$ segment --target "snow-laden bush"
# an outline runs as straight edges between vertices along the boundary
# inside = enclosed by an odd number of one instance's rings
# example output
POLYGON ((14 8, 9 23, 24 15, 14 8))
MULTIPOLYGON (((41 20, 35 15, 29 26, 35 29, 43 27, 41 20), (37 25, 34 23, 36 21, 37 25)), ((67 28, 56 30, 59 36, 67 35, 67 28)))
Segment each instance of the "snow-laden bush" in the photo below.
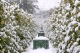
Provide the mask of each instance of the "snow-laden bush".
POLYGON ((36 34, 36 30, 37 26, 33 20, 32 21, 32 16, 26 12, 23 11, 25 10, 19 9, 19 8, 18 4, 17 4, 13 2, 11 6, 8 2, 0 0, 0 5, 1 5, 0 9, 1 7, 0 12, 1 12, 0 15, 0 53, 2 52, 3 53, 20 53, 24 51, 30 44, 30 43, 33 39, 36 34))
POLYGON ((47 25, 48 24, 47 30, 48 28, 47 33, 48 33, 47 36, 51 41, 52 44, 53 42, 53 46, 58 48, 58 53, 71 53, 76 52, 74 53, 80 52, 79 48, 80 44, 80 15, 79 17, 80 11, 80 1, 78 0, 73 0, 75 1, 71 0, 69 1, 67 0, 61 0, 60 6, 58 8, 54 8, 54 9, 51 16, 50 17, 47 21, 48 21, 47 25), (76 50, 74 49, 77 48, 76 50), (78 42, 77 40, 78 38, 78 42))

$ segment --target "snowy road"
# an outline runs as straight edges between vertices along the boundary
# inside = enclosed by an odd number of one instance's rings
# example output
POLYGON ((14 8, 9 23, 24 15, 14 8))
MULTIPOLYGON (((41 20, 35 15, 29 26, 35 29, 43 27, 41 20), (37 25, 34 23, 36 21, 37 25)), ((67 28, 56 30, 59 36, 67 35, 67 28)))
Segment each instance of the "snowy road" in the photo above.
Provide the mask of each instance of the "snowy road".
POLYGON ((22 52, 25 53, 57 53, 56 50, 57 49, 46 49, 42 48, 42 49, 30 50, 27 52, 22 52))
POLYGON ((32 42, 30 47, 28 49, 27 48, 25 52, 22 53, 57 53, 57 48, 53 48, 51 44, 49 42, 49 49, 40 48, 33 50, 33 42, 32 42))
MULTIPOLYGON (((57 53, 57 48, 52 47, 52 45, 49 41, 49 49, 40 48, 33 50, 33 41, 27 50, 26 48, 26 51, 22 53, 57 53)), ((41 18, 37 17, 39 18, 33 18, 33 19, 36 23, 37 24, 38 24, 40 28, 42 26, 45 27, 45 20, 48 18, 41 18)), ((40 30, 39 28, 38 30, 40 30)))

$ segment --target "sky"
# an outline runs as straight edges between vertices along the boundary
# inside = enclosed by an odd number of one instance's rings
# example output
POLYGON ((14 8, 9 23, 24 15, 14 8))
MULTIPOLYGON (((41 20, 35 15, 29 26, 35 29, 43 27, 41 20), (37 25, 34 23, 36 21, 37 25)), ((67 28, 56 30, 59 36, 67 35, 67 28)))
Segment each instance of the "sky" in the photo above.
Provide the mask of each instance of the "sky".
POLYGON ((48 10, 52 8, 54 8, 54 6, 58 7, 61 0, 38 0, 38 6, 40 9, 41 10, 48 10))

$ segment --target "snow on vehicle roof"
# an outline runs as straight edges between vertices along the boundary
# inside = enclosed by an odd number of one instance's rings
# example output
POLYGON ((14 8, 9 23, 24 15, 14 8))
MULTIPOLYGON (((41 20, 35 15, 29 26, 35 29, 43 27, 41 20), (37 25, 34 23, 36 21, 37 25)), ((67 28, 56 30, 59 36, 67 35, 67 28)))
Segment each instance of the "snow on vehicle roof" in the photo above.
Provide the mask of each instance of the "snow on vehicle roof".
POLYGON ((33 40, 48 40, 48 38, 41 36, 37 37, 33 40))

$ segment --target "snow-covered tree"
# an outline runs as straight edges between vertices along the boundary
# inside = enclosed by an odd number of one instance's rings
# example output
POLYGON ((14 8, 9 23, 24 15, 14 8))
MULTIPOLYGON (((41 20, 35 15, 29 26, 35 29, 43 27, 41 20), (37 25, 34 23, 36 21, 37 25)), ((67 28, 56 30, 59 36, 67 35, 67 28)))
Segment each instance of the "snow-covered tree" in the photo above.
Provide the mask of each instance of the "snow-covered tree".
POLYGON ((36 6, 37 0, 22 0, 22 2, 20 4, 20 8, 21 8, 28 11, 28 13, 32 13, 35 12, 35 9, 38 9, 37 4, 36 6))
POLYGON ((0 3, 1 7, 0 8, 1 8, 0 12, 2 12, 0 14, 1 18, 0 16, 1 21, 0 19, 0 53, 22 53, 30 44, 30 43, 36 34, 36 29, 37 25, 35 23, 32 19, 32 16, 23 10, 21 9, 19 9, 19 5, 17 3, 13 2, 11 6, 10 3, 6 2, 7 1, 0 0, 0 3), (4 26, 1 26, 2 25, 4 24, 4 26))
POLYGON ((37 8, 38 10, 38 6, 36 5, 38 1, 36 0, 5 0, 11 4, 14 2, 15 2, 20 5, 18 6, 29 13, 31 13, 31 14, 35 12, 36 10, 37 8))
POLYGON ((53 46, 57 47, 58 49, 59 47, 58 53, 75 53, 80 52, 79 48, 80 50, 80 1, 78 0, 61 0, 60 6, 59 7, 54 9, 53 12, 48 21, 48 32, 51 33, 47 35, 50 39, 53 44, 53 46), (76 50, 74 49, 77 48, 76 50))

